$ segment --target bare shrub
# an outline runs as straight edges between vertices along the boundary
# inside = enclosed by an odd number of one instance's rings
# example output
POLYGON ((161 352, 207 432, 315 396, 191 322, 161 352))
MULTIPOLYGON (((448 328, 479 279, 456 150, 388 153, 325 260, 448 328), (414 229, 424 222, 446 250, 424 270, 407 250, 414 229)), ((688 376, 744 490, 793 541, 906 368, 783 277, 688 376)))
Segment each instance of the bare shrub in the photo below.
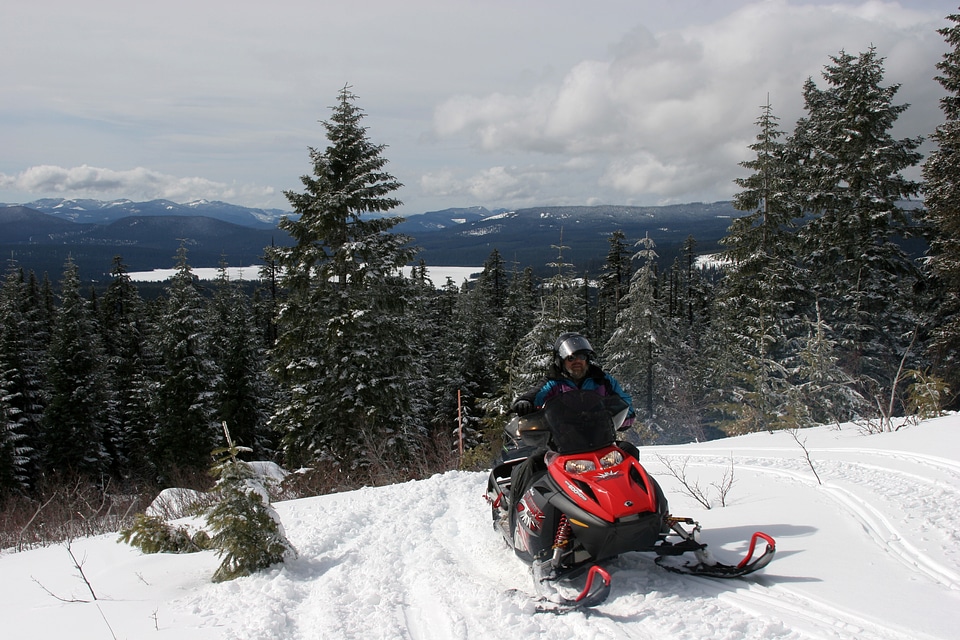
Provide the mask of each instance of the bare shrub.
POLYGON ((811 469, 819 485, 823 485, 822 481, 815 467, 805 443, 807 443, 805 439, 801 440, 799 433, 799 429, 788 430, 790 434, 803 451, 807 464, 811 469))
POLYGON ((280 484, 276 497, 279 501, 355 490, 367 486, 382 486, 424 478, 458 468, 458 454, 453 445, 453 438, 445 433, 431 438, 424 436, 416 441, 416 445, 410 453, 401 459, 397 458, 388 441, 370 441, 366 443, 368 453, 363 464, 343 462, 329 458, 317 460, 307 468, 293 471, 280 484))
POLYGON ((730 464, 720 481, 703 486, 698 479, 689 478, 687 474, 688 457, 683 458, 679 463, 663 456, 658 454, 658 458, 672 476, 680 482, 684 491, 708 510, 712 508, 714 504, 712 494, 716 491, 718 500, 721 507, 726 507, 728 496, 734 484, 734 466, 733 457, 730 458, 730 464))
POLYGON ((80 477, 47 479, 31 496, 16 496, 8 499, 0 512, 0 547, 19 551, 36 547, 46 546, 78 538, 115 532, 132 522, 133 515, 146 506, 142 496, 136 489, 121 490, 108 481, 103 487, 80 477))

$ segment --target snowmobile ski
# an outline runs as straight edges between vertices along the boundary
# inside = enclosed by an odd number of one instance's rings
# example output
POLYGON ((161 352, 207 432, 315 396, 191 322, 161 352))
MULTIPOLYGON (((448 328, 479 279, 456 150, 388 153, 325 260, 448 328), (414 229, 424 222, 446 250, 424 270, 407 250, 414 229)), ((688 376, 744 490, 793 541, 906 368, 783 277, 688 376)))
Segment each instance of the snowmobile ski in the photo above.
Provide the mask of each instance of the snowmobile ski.
MULTIPOLYGON (((699 549, 693 550, 698 562, 672 563, 670 559, 679 557, 678 553, 663 552, 655 559, 655 563, 665 569, 677 573, 718 578, 737 578, 742 577, 764 568, 773 558, 776 548, 775 540, 770 536, 761 532, 757 532, 752 535, 747 555, 736 565, 730 565, 718 562, 706 551, 706 545, 701 545, 699 549), (758 540, 762 540, 766 546, 763 552, 754 559, 758 540)), ((681 543, 676 547, 682 547, 685 543, 681 543)))
MULTIPOLYGON (((609 595, 611 583, 611 576, 606 570, 596 565, 592 565, 588 570, 585 586, 575 598, 566 598, 555 591, 547 594, 542 586, 538 586, 538 591, 542 594, 533 598, 534 612, 561 614, 588 609, 604 602, 609 595)), ((555 579, 551 580, 542 580, 541 585, 550 582, 557 582, 563 579, 555 579)))

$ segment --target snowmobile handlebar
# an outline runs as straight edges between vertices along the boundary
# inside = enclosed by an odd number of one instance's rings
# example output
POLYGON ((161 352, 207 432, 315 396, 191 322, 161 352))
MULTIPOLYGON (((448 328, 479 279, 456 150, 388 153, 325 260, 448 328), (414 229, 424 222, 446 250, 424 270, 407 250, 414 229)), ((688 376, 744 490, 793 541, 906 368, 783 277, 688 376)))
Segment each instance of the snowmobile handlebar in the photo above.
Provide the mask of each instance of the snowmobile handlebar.
POLYGON ((629 412, 629 405, 617 395, 603 395, 594 391, 575 390, 561 393, 547 400, 543 408, 511 420, 507 427, 507 432, 510 437, 529 446, 552 448, 562 453, 591 450, 614 442, 617 429, 623 424, 629 412))

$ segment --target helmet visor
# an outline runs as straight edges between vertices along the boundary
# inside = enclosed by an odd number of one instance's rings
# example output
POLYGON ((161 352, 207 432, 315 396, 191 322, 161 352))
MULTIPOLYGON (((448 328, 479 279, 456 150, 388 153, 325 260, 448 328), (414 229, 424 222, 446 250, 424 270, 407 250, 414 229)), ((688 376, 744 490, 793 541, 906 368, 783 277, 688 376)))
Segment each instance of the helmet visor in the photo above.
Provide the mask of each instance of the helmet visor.
POLYGON ((561 342, 557 349, 558 354, 562 359, 573 354, 581 351, 585 351, 592 355, 593 351, 592 347, 586 338, 580 335, 575 335, 567 338, 561 342))

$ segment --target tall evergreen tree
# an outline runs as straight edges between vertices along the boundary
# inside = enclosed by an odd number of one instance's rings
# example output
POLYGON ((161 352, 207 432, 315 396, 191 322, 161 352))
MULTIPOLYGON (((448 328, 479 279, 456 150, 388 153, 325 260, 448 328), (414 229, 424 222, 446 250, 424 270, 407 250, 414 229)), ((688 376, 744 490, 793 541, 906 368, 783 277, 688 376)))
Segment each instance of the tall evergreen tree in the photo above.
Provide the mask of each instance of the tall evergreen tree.
POLYGON ((455 330, 451 335, 456 353, 452 355, 459 364, 459 376, 462 405, 467 407, 471 422, 476 423, 481 413, 478 404, 481 398, 489 396, 500 384, 500 354, 498 350, 502 324, 502 315, 507 292, 507 282, 502 260, 496 251, 489 256, 474 287, 464 286, 457 297, 454 320, 455 330))
POLYGON ((0 507, 8 496, 25 488, 27 479, 26 469, 28 449, 25 445, 25 436, 19 430, 20 425, 17 419, 17 411, 13 403, 15 395, 8 390, 11 384, 4 376, 0 375, 0 507))
POLYGON ((607 254, 607 258, 599 278, 598 289, 596 335, 597 342, 602 344, 611 336, 617 325, 617 319, 623 305, 622 301, 630 286, 633 273, 630 249, 625 240, 625 235, 622 230, 616 230, 610 236, 608 240, 610 246, 607 254))
POLYGON ((101 299, 99 309, 99 318, 105 358, 105 369, 110 395, 108 436, 106 442, 113 466, 113 474, 118 477, 142 474, 149 458, 147 425, 141 420, 142 412, 140 390, 144 384, 144 360, 143 355, 145 338, 143 301, 120 255, 113 260, 112 279, 101 299))
POLYGON ((807 116, 799 121, 790 143, 800 163, 800 190, 805 197, 804 208, 813 216, 800 231, 805 253, 827 326, 831 327, 841 354, 841 363, 871 396, 890 392, 898 364, 907 349, 918 323, 913 292, 920 276, 917 268, 896 241, 909 233, 909 220, 900 203, 918 194, 919 186, 901 173, 918 163, 920 138, 894 139, 889 131, 908 105, 894 105, 893 99, 900 85, 883 86, 883 61, 872 48, 856 57, 841 51, 822 72, 827 87, 820 90, 810 78, 803 87, 807 116))
POLYGON ((236 442, 251 449, 257 457, 265 457, 272 447, 267 430, 268 408, 272 395, 266 370, 266 356, 262 338, 259 334, 250 300, 239 285, 229 279, 226 265, 221 263, 213 299, 208 309, 213 351, 220 373, 217 393, 218 417, 220 422, 225 422, 236 442))
POLYGON ((0 289, 0 501, 13 493, 27 488, 31 470, 29 465, 36 439, 27 438, 32 433, 35 437, 39 432, 39 415, 31 416, 31 397, 39 394, 39 381, 35 374, 37 366, 30 362, 25 333, 27 329, 24 313, 24 297, 25 285, 22 272, 15 263, 11 263, 3 285, 0 289))
POLYGON ((557 251, 557 259, 546 265, 556 272, 543 283, 537 309, 534 314, 536 320, 531 329, 519 342, 512 361, 511 388, 508 396, 512 398, 525 391, 543 375, 549 365, 554 342, 561 333, 568 331, 583 331, 585 320, 578 292, 577 282, 572 270, 573 264, 565 262, 563 251, 569 247, 563 245, 561 233, 561 245, 552 245, 557 251))
POLYGON ((757 154, 754 159, 740 164, 754 173, 734 181, 744 189, 734 197, 734 205, 748 214, 734 220, 721 243, 726 245, 724 275, 715 298, 717 310, 711 328, 710 367, 714 392, 713 408, 724 414, 727 430, 733 433, 796 426, 797 415, 790 407, 797 402, 796 394, 790 392, 795 382, 789 364, 796 352, 803 325, 796 311, 804 296, 794 223, 802 214, 796 203, 792 162, 780 138, 783 134, 768 102, 757 121, 759 130, 755 143, 749 147, 757 154))
POLYGON ((427 300, 425 305, 422 301, 418 306, 428 312, 428 317, 424 322, 426 331, 421 333, 425 344, 423 354, 429 378, 434 383, 425 385, 428 392, 428 421, 432 431, 450 434, 456 427, 455 422, 458 410, 457 397, 458 390, 462 392, 466 388, 463 342, 460 308, 461 300, 460 286, 448 277, 443 287, 427 300))
POLYGON ((205 318, 205 303, 188 262, 186 248, 181 245, 177 255, 176 271, 165 290, 166 299, 162 302, 157 325, 154 332, 152 350, 160 357, 153 399, 155 426, 152 436, 152 454, 156 468, 162 478, 168 478, 171 473, 183 471, 194 472, 206 469, 222 426, 217 421, 215 392, 219 384, 219 373, 214 360, 210 334, 205 318))
POLYGON ((642 263, 632 276, 628 292, 622 297, 626 307, 617 315, 616 328, 602 350, 608 371, 615 376, 632 396, 640 419, 653 420, 659 401, 663 396, 657 378, 658 361, 662 351, 674 337, 667 327, 669 321, 658 298, 655 243, 648 236, 637 242, 639 249, 635 255, 642 263))
POLYGON ((465 282, 455 299, 446 337, 445 359, 447 363, 446 376, 439 387, 443 392, 442 406, 449 421, 457 417, 461 423, 455 427, 465 435, 468 447, 476 444, 479 440, 481 411, 480 402, 495 386, 496 377, 495 372, 496 354, 494 342, 496 317, 488 320, 487 315, 491 311, 486 305, 488 291, 479 285, 470 288, 465 282))
POLYGON ((26 446, 30 452, 28 465, 30 481, 36 480, 43 471, 40 456, 42 449, 42 419, 47 400, 45 390, 45 361, 52 333, 56 307, 52 283, 46 273, 40 282, 32 270, 24 281, 21 273, 22 294, 19 298, 21 313, 18 317, 18 322, 16 355, 8 362, 16 362, 15 386, 17 415, 22 431, 26 436, 26 446))
POLYGON ((421 427, 413 423, 409 389, 416 354, 412 352, 405 302, 410 286, 399 271, 415 255, 407 237, 390 231, 401 219, 397 217, 363 217, 395 208, 401 202, 389 195, 401 186, 385 169, 384 146, 372 144, 361 122, 364 116, 348 86, 342 89, 329 121, 323 122, 329 143, 324 151, 309 148, 314 174, 301 177, 305 193, 285 192, 297 218, 284 218, 279 225, 295 239, 292 247, 276 249, 274 253, 282 273, 281 285, 287 293, 278 318, 278 338, 271 365, 286 395, 271 422, 283 434, 285 451, 292 463, 305 462, 325 456, 350 463, 362 463, 376 453, 402 457, 410 452, 421 427))
POLYGON ((450 319, 456 294, 455 286, 452 297, 437 288, 428 274, 426 263, 421 261, 411 269, 408 307, 412 321, 418 329, 409 336, 411 349, 416 355, 416 370, 411 372, 411 380, 417 379, 411 387, 411 412, 417 424, 423 425, 432 439, 441 431, 448 433, 456 414, 455 395, 457 386, 447 383, 451 359, 446 348, 453 340, 450 332, 450 319))
POLYGON ((800 401, 788 409, 799 423, 828 424, 846 421, 852 416, 863 415, 871 410, 871 405, 858 390, 854 379, 841 368, 839 363, 840 351, 832 338, 830 329, 819 312, 819 304, 814 302, 814 319, 807 323, 807 335, 801 339, 796 368, 796 392, 800 401))
POLYGON ((45 366, 48 401, 43 413, 42 458, 45 469, 57 473, 78 474, 85 477, 98 479, 109 467, 108 451, 105 445, 107 396, 103 368, 103 352, 99 329, 89 302, 80 294, 78 267, 68 257, 60 287, 60 305, 56 315, 45 366))
POLYGON ((942 297, 929 351, 940 372, 946 379, 954 393, 960 392, 960 14, 952 14, 947 17, 953 24, 937 31, 951 48, 937 65, 940 74, 936 79, 948 93, 939 103, 946 118, 931 137, 937 146, 923 165, 924 189, 926 217, 933 227, 934 233, 931 244, 929 265, 937 282, 942 297))

